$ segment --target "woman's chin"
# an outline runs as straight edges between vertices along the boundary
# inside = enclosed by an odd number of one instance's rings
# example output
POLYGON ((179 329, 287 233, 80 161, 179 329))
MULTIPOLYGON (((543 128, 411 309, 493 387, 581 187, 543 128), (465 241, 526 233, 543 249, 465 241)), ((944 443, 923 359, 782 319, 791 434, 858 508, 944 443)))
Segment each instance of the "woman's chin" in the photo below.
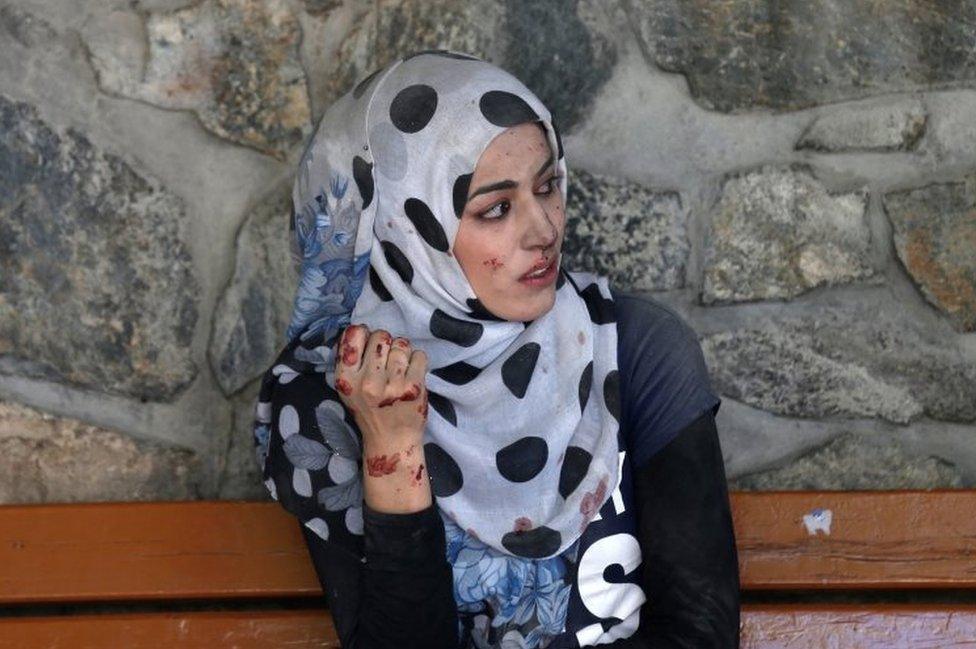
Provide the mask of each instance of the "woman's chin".
POLYGON ((524 323, 534 321, 552 309, 555 303, 555 290, 554 285, 543 291, 534 291, 533 295, 518 298, 513 294, 507 295, 503 298, 495 300, 493 304, 485 304, 485 308, 498 317, 505 320, 524 323))

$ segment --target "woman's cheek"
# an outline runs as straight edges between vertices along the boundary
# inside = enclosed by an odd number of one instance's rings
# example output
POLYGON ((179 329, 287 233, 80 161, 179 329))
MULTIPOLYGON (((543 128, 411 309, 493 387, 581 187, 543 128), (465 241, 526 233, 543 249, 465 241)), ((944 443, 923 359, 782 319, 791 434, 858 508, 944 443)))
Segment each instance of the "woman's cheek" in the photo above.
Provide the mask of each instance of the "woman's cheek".
POLYGON ((492 254, 484 258, 482 262, 482 267, 486 269, 489 273, 494 274, 505 266, 505 261, 501 256, 492 254))
POLYGON ((556 223, 561 235, 565 222, 565 214, 563 209, 563 205, 560 200, 555 207, 554 211, 556 223))

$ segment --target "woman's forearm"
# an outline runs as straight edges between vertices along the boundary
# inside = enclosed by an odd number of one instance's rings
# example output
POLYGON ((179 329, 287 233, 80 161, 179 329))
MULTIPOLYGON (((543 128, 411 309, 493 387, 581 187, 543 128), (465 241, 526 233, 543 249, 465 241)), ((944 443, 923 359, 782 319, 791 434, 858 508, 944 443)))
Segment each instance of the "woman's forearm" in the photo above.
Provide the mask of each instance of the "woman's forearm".
POLYGON ((428 396, 425 383, 427 358, 423 350, 414 350, 407 339, 393 336, 384 330, 370 331, 365 325, 357 324, 346 327, 337 345, 337 354, 340 360, 336 366, 335 387, 345 407, 353 416, 362 435, 363 454, 364 500, 376 512, 409 514, 429 508, 432 500, 422 442, 428 414, 428 396))
POLYGON ((671 443, 635 471, 635 496, 638 504, 639 532, 643 556, 643 584, 649 600, 642 611, 641 634, 652 648, 725 649, 739 647, 739 588, 737 556, 722 455, 713 415, 708 412, 679 433, 671 443))
POLYGON ((347 649, 402 649, 458 646, 458 627, 450 567, 447 563, 443 523, 434 506, 412 514, 385 514, 364 508, 365 561, 361 561, 305 529, 305 537, 343 647, 347 649))
POLYGON ((433 501, 424 451, 420 444, 403 442, 391 435, 391 441, 386 443, 374 442, 365 444, 363 463, 364 497, 366 504, 375 512, 406 514, 418 512, 430 507, 433 501))
POLYGON ((434 505, 411 515, 383 514, 366 508, 364 512, 365 554, 359 649, 455 647, 458 641, 458 627, 451 568, 446 559, 446 545, 444 525, 434 505))

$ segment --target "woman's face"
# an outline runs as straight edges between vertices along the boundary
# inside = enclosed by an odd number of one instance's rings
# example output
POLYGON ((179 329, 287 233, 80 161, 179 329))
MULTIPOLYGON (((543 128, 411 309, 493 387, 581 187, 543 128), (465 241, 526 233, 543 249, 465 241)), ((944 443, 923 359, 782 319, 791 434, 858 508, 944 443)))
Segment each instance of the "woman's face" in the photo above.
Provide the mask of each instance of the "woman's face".
POLYGON ((480 157, 471 179, 468 198, 454 243, 453 252, 480 302, 490 312, 504 320, 530 322, 553 307, 565 221, 564 206, 556 173, 556 162, 540 123, 526 123, 511 127, 493 139, 480 157))

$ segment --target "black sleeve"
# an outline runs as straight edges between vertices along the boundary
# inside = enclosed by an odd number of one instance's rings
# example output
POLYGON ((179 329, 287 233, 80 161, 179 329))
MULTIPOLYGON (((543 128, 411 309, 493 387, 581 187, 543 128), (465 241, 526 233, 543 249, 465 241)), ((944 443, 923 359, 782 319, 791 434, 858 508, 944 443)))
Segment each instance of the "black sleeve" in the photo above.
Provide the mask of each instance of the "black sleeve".
POLYGON ((713 414, 707 411, 686 427, 665 447, 636 469, 634 484, 640 543, 643 555, 642 583, 648 598, 641 612, 641 635, 652 649, 726 649, 739 647, 739 580, 737 554, 722 454, 713 414))
POLYGON ((712 412, 708 411, 680 431, 673 440, 635 471, 635 500, 638 510, 639 540, 642 553, 642 585, 649 599, 641 608, 641 621, 637 635, 605 645, 608 649, 729 649, 739 647, 739 588, 737 556, 720 445, 712 412))
POLYGON ((452 648, 458 646, 458 627, 451 569, 446 559, 446 543, 443 523, 434 505, 414 514, 385 514, 373 511, 364 505, 365 562, 330 544, 306 528, 302 528, 310 554, 339 635, 341 646, 347 649, 373 649, 452 648))

